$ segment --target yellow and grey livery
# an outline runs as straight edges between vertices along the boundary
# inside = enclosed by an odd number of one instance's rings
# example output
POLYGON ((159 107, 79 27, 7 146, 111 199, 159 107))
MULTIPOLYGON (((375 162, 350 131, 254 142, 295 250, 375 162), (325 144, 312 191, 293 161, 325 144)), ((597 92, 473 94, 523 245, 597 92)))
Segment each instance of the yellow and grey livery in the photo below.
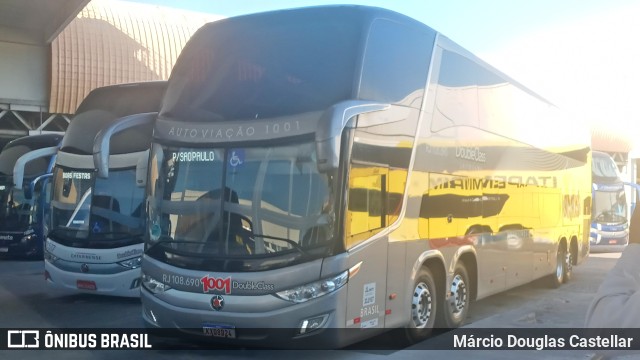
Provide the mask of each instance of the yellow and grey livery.
POLYGON ((591 198, 591 159, 588 134, 572 129, 554 106, 425 25, 388 10, 358 6, 331 6, 288 10, 230 18, 203 26, 188 43, 174 68, 160 112, 155 121, 147 184, 148 224, 142 268, 143 317, 148 327, 171 328, 224 341, 290 347, 341 347, 390 328, 405 328, 409 340, 425 339, 435 327, 456 327, 463 324, 471 301, 546 276, 555 287, 571 278, 571 269, 587 256, 591 198))

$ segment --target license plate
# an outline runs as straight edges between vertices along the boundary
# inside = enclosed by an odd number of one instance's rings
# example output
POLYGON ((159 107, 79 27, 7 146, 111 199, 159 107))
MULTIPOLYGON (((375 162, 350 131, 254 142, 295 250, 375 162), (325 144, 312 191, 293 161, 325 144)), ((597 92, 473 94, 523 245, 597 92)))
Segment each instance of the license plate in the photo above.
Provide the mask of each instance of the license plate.
POLYGON ((226 338, 235 338, 235 328, 232 326, 225 325, 203 324, 203 334, 206 336, 226 338))
POLYGON ((0 247, 0 253, 7 253, 9 249, 7 248, 9 247, 0 247))
POLYGON ((97 290, 97 287, 95 282, 93 281, 81 280, 77 280, 77 288, 83 290, 97 290))
POLYGON ((609 244, 617 244, 617 240, 611 240, 610 239, 609 244))

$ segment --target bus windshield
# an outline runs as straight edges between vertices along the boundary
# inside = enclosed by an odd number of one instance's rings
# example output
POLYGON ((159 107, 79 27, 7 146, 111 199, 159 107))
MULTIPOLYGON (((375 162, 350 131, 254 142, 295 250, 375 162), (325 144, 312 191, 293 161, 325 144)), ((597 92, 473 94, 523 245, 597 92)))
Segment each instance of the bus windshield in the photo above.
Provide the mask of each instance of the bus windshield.
POLYGON ((13 188, 12 184, 8 182, 2 182, 0 185, 0 201, 2 205, 0 207, 0 216, 3 220, 0 224, 0 231, 24 231, 32 224, 32 215, 31 202, 25 198, 24 191, 20 189, 13 188))
POLYGON ((627 212, 626 199, 624 191, 617 192, 607 191, 594 191, 594 195, 593 204, 594 204, 592 216, 594 221, 601 223, 621 224, 627 221, 627 212))
POLYGON ((142 241, 143 228, 141 215, 143 206, 144 188, 132 186, 135 182, 135 169, 113 170, 108 179, 96 178, 93 170, 79 170, 57 167, 54 171, 54 181, 52 201, 52 225, 49 236, 64 245, 69 246, 91 248, 108 248, 124 246, 142 241))
POLYGON ((149 255, 180 266, 199 268, 199 265, 184 266, 184 257, 207 258, 269 258, 283 254, 321 255, 326 253, 334 234, 333 176, 318 173, 314 142, 287 145, 243 148, 200 148, 166 147, 157 144, 153 147, 150 173, 149 240, 148 248, 161 248, 163 255, 149 250, 149 255), (183 256, 183 260, 177 261, 177 256, 164 257, 167 252, 183 256))

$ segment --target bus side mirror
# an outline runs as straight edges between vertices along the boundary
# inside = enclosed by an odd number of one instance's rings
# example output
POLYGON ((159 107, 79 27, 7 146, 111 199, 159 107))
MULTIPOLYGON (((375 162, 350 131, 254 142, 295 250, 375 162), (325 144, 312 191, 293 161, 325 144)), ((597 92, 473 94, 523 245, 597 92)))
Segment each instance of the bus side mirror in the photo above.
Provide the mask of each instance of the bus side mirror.
POLYGON ((63 181, 62 194, 65 198, 69 196, 71 189, 72 184, 72 180, 70 179, 64 179, 63 181))
POLYGON ((148 165, 149 159, 149 150, 147 150, 138 160, 136 167, 136 187, 145 187, 147 180, 148 165))
POLYGON ((144 113, 131 115, 120 118, 116 120, 108 126, 100 130, 96 136, 94 141, 93 152, 93 157, 95 168, 97 172, 97 176, 104 179, 108 178, 109 171, 110 141, 113 135, 130 128, 137 126, 154 123, 157 115, 156 111, 151 113, 144 113))
POLYGON ((44 188, 49 180, 53 177, 53 174, 49 173, 48 174, 44 174, 37 177, 33 180, 27 185, 24 186, 24 195, 27 200, 28 200, 32 199, 36 189, 36 188, 40 182, 41 184, 41 189, 45 189, 44 188))
POLYGON ((336 136, 336 137, 317 142, 316 143, 317 160, 317 164, 319 172, 328 172, 337 169, 339 165, 339 158, 340 136, 336 136))
POLYGON ((339 165, 339 160, 341 137, 343 130, 347 127, 354 128, 356 124, 357 115, 370 112, 386 110, 391 105, 374 102, 358 100, 350 100, 338 103, 325 111, 318 123, 318 127, 316 131, 316 146, 318 169, 321 172, 326 172, 337 169, 339 165))

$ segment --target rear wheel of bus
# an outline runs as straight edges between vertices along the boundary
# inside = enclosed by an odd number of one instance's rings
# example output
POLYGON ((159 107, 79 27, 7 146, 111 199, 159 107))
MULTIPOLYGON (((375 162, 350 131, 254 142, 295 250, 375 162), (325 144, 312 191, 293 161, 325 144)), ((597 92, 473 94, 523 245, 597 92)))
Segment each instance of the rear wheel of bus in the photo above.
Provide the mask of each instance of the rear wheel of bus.
POLYGON ((569 281, 572 275, 572 259, 571 254, 568 250, 564 242, 561 242, 558 247, 555 272, 548 277, 548 281, 550 286, 554 288, 558 288, 560 286, 564 283, 569 281))
POLYGON ((456 328, 461 326, 466 318, 469 309, 470 301, 470 286, 468 274, 466 268, 461 262, 456 265, 452 280, 445 294, 442 294, 440 303, 443 305, 437 315, 437 326, 444 328, 456 328))
POLYGON ((570 245, 571 246, 567 246, 567 250, 565 254, 564 263, 565 261, 564 275, 563 282, 565 283, 569 282, 572 278, 573 274, 573 269, 574 261, 577 257, 577 238, 572 238, 570 245))
POLYGON ((418 274, 415 281, 413 291, 411 298, 411 317, 408 325, 406 329, 406 335, 408 340, 413 343, 426 339, 431 335, 435 323, 437 311, 436 303, 437 295, 435 281, 431 271, 428 267, 423 267, 418 274))

